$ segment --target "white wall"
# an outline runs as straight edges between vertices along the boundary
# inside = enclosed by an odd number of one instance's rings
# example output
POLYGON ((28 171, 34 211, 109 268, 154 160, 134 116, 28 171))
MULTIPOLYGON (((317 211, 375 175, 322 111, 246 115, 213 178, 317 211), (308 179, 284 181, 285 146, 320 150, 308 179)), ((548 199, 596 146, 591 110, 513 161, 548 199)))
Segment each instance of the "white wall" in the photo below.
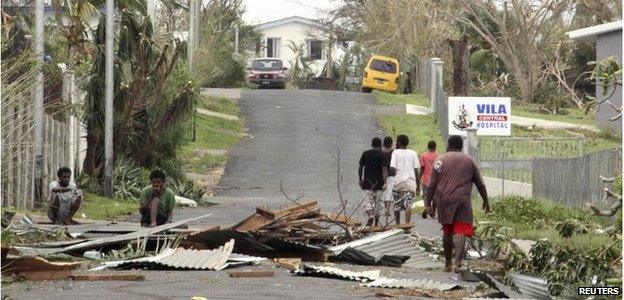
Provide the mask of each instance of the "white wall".
MULTIPOLYGON (((296 22, 295 22, 259 31, 263 34, 264 43, 267 38, 280 38, 279 56, 284 62, 285 66, 291 69, 291 62, 293 62, 295 58, 295 54, 289 47, 291 41, 293 41, 297 46, 311 39, 319 40, 319 33, 318 29, 312 26, 296 22)), ((312 66, 312 71, 318 76, 326 62, 326 60, 322 60, 315 60, 312 66)), ((262 57, 266 56, 266 49, 263 49, 260 55, 262 57)), ((307 56, 307 43, 305 49, 307 56)))

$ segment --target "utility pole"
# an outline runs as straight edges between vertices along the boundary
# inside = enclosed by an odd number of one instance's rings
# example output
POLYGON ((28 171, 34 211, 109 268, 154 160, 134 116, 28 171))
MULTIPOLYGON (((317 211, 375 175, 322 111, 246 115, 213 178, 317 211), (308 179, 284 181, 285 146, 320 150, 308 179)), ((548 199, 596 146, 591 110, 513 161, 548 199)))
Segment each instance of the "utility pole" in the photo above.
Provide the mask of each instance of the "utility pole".
POLYGON ((35 55, 37 62, 37 73, 35 83, 34 108, 34 171, 34 204, 36 208, 43 204, 43 128, 43 123, 44 113, 43 109, 44 97, 44 80, 42 68, 44 61, 44 5, 43 0, 35 0, 35 55))
POLYGON ((235 25, 235 33, 234 48, 235 54, 238 54, 239 52, 239 26, 237 22, 235 25))
POLYGON ((112 183, 113 171, 113 109, 114 87, 114 16, 115 7, 114 0, 106 0, 106 22, 105 45, 105 167, 103 187, 104 196, 108 197, 112 197, 113 193, 112 183))
POLYGON ((196 11, 197 6, 196 5, 197 0, 189 0, 189 30, 187 42, 188 51, 188 62, 189 72, 192 73, 193 71, 195 45, 196 31, 197 30, 196 25, 197 12, 196 11))

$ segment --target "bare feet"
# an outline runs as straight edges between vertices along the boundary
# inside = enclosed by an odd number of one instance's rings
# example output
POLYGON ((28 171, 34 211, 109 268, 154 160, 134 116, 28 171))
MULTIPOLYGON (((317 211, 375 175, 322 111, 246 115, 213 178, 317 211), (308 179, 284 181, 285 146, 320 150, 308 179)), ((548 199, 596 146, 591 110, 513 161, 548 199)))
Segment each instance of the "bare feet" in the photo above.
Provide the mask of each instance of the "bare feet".
POLYGON ((148 226, 151 227, 155 227, 158 225, 156 223, 152 223, 148 226))

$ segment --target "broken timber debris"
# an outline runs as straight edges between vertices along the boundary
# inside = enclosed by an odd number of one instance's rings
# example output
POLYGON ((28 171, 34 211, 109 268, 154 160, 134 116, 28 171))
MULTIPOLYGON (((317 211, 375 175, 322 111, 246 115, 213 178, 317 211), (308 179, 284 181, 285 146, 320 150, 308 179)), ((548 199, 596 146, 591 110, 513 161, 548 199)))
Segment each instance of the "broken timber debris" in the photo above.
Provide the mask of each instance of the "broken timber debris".
POLYGON ((79 267, 82 263, 78 262, 52 262, 40 257, 14 257, 10 255, 2 259, 2 275, 15 275, 26 279, 35 281, 40 280, 52 280, 68 278, 71 276, 71 271, 79 267))
POLYGON ((272 277, 275 275, 275 271, 263 271, 259 270, 257 271, 231 271, 227 272, 229 276, 230 277, 234 278, 255 277, 272 277))
POLYGON ((75 281, 141 281, 145 280, 145 275, 141 274, 72 274, 71 279, 75 281))

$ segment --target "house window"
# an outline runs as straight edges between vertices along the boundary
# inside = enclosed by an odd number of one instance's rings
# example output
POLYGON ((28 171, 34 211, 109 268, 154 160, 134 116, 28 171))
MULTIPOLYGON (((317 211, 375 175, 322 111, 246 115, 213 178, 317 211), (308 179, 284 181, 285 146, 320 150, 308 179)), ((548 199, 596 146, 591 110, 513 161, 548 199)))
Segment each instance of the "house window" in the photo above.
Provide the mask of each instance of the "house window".
POLYGON ((323 59, 323 42, 319 40, 312 40, 308 42, 308 50, 309 56, 311 59, 318 60, 323 59))
POLYGON ((266 57, 279 57, 280 38, 267 38, 266 41, 266 57))

